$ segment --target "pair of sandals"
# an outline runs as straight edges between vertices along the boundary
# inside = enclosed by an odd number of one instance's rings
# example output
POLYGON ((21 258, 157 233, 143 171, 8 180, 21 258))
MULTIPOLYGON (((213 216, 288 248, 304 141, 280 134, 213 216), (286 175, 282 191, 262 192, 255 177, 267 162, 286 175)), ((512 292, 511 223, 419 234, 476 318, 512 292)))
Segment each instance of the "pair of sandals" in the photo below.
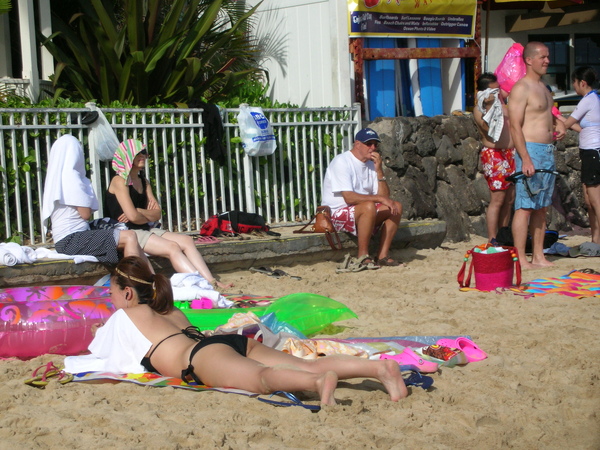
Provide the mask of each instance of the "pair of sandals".
POLYGON ((367 254, 357 258, 351 257, 350 254, 346 254, 344 260, 336 267, 336 273, 359 272, 365 270, 376 270, 383 266, 397 267, 403 264, 393 259, 389 256, 375 260, 367 254))
POLYGON ((49 384, 50 380, 54 378, 61 384, 65 384, 73 380, 73 375, 55 366, 52 361, 35 369, 32 374, 32 377, 24 381, 25 384, 40 388, 45 388, 49 384))
POLYGON ((261 273, 277 279, 284 277, 288 277, 292 279, 298 280, 302 280, 302 277, 290 275, 282 270, 278 269, 273 270, 269 267, 250 267, 249 271, 252 272, 261 273))

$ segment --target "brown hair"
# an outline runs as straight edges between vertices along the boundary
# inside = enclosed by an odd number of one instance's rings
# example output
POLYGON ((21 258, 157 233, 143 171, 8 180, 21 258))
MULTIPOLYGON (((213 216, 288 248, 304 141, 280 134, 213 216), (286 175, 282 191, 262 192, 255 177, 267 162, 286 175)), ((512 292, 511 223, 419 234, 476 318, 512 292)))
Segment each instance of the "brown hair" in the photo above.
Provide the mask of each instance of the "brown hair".
POLYGON ((134 289, 138 295, 139 303, 148 305, 151 309, 160 314, 167 314, 174 308, 173 294, 170 282, 166 277, 160 274, 153 274, 150 270, 146 262, 140 258, 135 256, 130 256, 122 259, 116 267, 112 275, 112 281, 122 289, 128 286, 134 289))

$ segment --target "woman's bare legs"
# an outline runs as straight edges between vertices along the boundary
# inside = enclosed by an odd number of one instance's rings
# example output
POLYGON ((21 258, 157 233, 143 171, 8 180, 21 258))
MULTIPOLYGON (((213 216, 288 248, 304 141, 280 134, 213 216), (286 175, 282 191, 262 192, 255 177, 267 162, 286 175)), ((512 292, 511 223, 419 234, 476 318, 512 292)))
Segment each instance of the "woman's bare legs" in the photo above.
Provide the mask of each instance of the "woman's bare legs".
POLYGON ((376 378, 383 384, 389 394, 392 401, 397 401, 407 395, 407 390, 397 363, 392 360, 384 360, 374 361, 346 355, 338 355, 325 357, 314 360, 305 360, 265 346, 253 340, 248 340, 248 357, 243 357, 225 344, 212 344, 199 351, 193 360, 196 372, 203 382, 213 386, 230 386, 260 393, 269 393, 280 390, 285 391, 312 391, 318 393, 322 404, 329 405, 335 404, 334 394, 338 379, 359 378, 376 378))
MULTIPOLYGON (((216 281, 203 259, 193 243, 192 237, 175 233, 167 232, 162 236, 154 235, 150 236, 143 250, 152 255, 168 258, 176 272, 181 273, 192 273, 198 271, 200 275, 210 282, 216 281), (194 249, 192 250, 186 243, 188 239, 194 249), (180 242, 187 246, 184 248, 181 246, 180 242), (188 258, 191 254, 192 259, 188 258)), ((224 288, 232 287, 217 281, 217 286, 224 288)))
POLYGON ((590 186, 584 185, 584 193, 585 201, 588 206, 588 212, 591 231, 592 242, 600 244, 600 185, 590 186))
POLYGON ((137 236, 134 231, 128 230, 121 230, 119 233, 119 240, 117 244, 117 248, 122 251, 125 257, 130 256, 137 256, 144 260, 147 264, 153 274, 154 270, 151 264, 146 255, 142 249, 139 245, 137 240, 137 236))

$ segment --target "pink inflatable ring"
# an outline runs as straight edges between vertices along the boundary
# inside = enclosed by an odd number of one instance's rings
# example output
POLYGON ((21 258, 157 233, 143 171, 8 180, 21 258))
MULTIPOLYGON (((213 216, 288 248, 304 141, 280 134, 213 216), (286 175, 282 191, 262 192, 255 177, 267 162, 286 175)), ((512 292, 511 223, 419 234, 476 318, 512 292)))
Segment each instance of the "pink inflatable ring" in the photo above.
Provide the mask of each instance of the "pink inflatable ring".
POLYGON ((43 286, 41 287, 24 287, 0 289, 0 357, 14 357, 26 359, 49 353, 65 355, 75 355, 85 352, 93 337, 91 331, 92 324, 103 324, 115 310, 110 300, 109 288, 98 286, 43 286))

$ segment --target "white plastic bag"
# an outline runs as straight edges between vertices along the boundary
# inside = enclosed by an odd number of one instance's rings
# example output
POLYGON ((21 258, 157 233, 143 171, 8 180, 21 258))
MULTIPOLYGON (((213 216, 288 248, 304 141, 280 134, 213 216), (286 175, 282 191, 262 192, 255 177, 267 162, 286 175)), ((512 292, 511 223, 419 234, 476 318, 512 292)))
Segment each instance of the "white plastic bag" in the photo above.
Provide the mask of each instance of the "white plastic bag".
POLYGON ((114 153, 119 145, 119 139, 101 110, 93 103, 86 103, 87 108, 98 113, 98 118, 89 127, 89 131, 88 140, 89 146, 94 148, 100 160, 107 161, 112 160, 114 153))
POLYGON ((243 149, 250 156, 263 156, 273 154, 276 148, 276 142, 272 127, 260 107, 252 107, 247 104, 241 104, 239 113, 237 117, 243 149))

